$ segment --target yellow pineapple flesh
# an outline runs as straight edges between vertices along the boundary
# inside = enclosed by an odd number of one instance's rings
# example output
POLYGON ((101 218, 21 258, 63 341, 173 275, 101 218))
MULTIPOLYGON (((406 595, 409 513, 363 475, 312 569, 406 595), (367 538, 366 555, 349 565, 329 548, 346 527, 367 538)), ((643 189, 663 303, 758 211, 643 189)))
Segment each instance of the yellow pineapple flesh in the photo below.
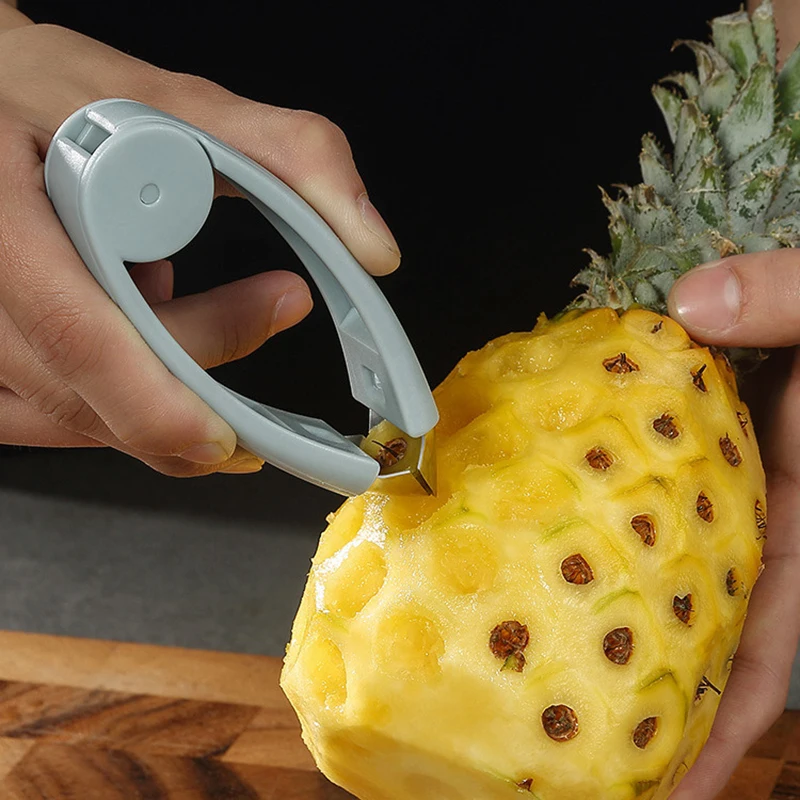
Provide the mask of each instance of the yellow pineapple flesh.
MULTIPOLYGON (((687 772, 708 736, 741 634, 750 595, 759 573, 766 523, 765 481, 754 433, 727 356, 697 345, 666 315, 667 297, 675 279, 697 265, 727 256, 800 245, 800 48, 779 69, 771 2, 765 0, 750 18, 743 10, 711 21, 712 42, 684 42, 697 56, 697 74, 675 73, 653 88, 673 147, 668 153, 651 133, 643 138, 640 159, 643 183, 604 197, 613 249, 605 258, 590 250, 590 262, 574 281, 586 289, 564 314, 467 355, 434 394, 442 416, 436 431, 438 492, 430 498, 375 489, 342 505, 321 539, 288 648, 282 684, 302 723, 304 738, 324 773, 362 800, 500 800, 523 795, 541 800, 663 800, 687 772)), ((728 351, 740 366, 759 354, 728 351)))
POLYGON ((765 508, 764 477, 746 406, 738 399, 733 373, 724 357, 694 345, 676 323, 650 311, 601 309, 540 322, 532 333, 508 335, 465 357, 434 394, 442 416, 437 431, 438 494, 434 497, 369 493, 344 503, 320 541, 288 651, 282 684, 302 721, 304 738, 325 774, 363 800, 491 800, 524 795, 546 800, 664 798, 695 758, 707 737, 741 632, 749 594, 760 571, 765 508))

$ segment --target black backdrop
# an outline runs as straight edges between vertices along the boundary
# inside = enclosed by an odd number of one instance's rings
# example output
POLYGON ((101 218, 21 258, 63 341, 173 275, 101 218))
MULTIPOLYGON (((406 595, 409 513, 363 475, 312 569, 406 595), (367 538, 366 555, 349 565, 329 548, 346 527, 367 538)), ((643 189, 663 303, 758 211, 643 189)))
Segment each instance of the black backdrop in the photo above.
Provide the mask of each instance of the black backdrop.
MULTIPOLYGON (((400 271, 380 282, 406 327, 432 383, 440 381, 463 353, 504 332, 532 327, 539 312, 556 313, 573 294, 568 280, 584 263, 583 246, 607 250, 605 218, 596 186, 636 181, 640 136, 649 128, 666 137, 649 90, 653 80, 694 63, 685 49, 669 53, 675 38, 706 38, 708 18, 736 9, 739 0, 664 0, 660 1, 382 4, 222 2, 215 5, 185 2, 21 0, 20 8, 36 20, 64 24, 165 68, 200 74, 244 95, 273 104, 314 110, 331 118, 345 130, 373 200, 393 228, 405 256, 400 271)), ((319 303, 311 318, 244 361, 218 370, 219 378, 266 402, 325 418, 350 433, 364 428, 365 415, 349 396, 341 357, 325 308, 319 303)), ((242 201, 222 201, 199 237, 175 259, 180 294, 269 268, 293 266, 293 256, 268 225, 242 201)))

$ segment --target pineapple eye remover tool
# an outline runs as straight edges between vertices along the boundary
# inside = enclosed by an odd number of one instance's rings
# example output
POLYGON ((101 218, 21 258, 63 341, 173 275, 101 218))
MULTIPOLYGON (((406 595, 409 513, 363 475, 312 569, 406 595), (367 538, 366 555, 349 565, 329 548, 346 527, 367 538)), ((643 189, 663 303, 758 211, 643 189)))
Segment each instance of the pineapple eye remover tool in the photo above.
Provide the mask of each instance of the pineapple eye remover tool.
POLYGON ((232 426, 241 445, 265 461, 307 481, 345 495, 361 493, 378 481, 389 481, 398 492, 435 491, 433 429, 439 416, 423 371, 399 321, 381 291, 323 219, 289 187, 252 160, 203 131, 171 115, 130 100, 112 99, 91 103, 72 114, 56 131, 44 162, 46 189, 60 219, 86 266, 165 366, 232 426), (272 408, 243 396, 217 382, 186 353, 157 318, 130 278, 124 262, 146 262, 168 257, 187 245, 203 227, 213 203, 215 171, 225 177, 272 223, 300 258, 320 291, 334 321, 344 355, 353 397, 370 409, 370 433, 366 436, 343 436, 323 421, 272 408))

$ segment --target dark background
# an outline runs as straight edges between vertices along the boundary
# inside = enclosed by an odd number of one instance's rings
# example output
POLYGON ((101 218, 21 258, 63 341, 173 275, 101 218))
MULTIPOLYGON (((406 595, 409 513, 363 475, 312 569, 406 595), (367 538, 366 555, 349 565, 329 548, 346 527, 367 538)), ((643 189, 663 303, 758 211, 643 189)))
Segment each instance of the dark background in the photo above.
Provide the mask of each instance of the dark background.
MULTIPOLYGON (((693 64, 687 51, 669 52, 676 38, 706 38, 708 19, 736 8, 734 0, 663 0, 659 2, 391 4, 221 2, 215 5, 170 1, 65 3, 61 0, 22 1, 19 7, 36 21, 61 23, 167 69, 200 74, 238 93, 273 104, 316 111, 335 121, 347 134, 371 197, 394 231, 404 254, 402 269, 380 283, 408 331, 432 384, 438 383, 464 353, 503 333, 532 327, 539 312, 555 313, 575 294, 568 282, 584 263, 583 246, 607 251, 605 216, 596 186, 638 181, 639 137, 650 129, 667 138, 649 89, 655 79, 693 64)), ((4 473, 3 484, 75 497, 203 513, 249 515, 266 520, 292 518, 302 497, 304 512, 316 515, 336 499, 269 470, 256 479, 209 478, 183 482, 160 476, 119 454, 94 454, 42 454, 34 467, 4 473), (262 481, 263 491, 253 491, 253 480, 262 481)), ((320 302, 310 318, 242 362, 216 371, 219 378, 262 401, 326 419, 347 433, 363 430, 366 414, 349 396, 341 355, 324 307, 320 302)), ((267 269, 294 265, 293 255, 269 226, 243 201, 222 201, 199 237, 175 259, 180 294, 267 269)))

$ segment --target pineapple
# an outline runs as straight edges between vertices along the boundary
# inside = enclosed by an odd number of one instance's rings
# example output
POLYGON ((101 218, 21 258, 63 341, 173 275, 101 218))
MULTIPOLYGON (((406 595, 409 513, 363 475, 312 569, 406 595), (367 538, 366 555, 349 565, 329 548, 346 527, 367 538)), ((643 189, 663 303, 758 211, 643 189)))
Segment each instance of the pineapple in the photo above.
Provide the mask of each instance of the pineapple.
POLYGON ((394 495, 380 487, 344 503, 321 538, 288 648, 281 684, 301 719, 305 740, 324 774, 362 800, 503 800, 517 796, 549 800, 665 799, 693 763, 707 738, 730 670, 761 561, 766 524, 765 482, 755 435, 727 355, 696 344, 665 314, 667 294, 676 277, 697 264, 736 253, 795 246, 800 238, 800 51, 777 73, 772 6, 766 1, 751 17, 742 11, 712 21, 712 44, 686 42, 697 58, 697 74, 674 74, 653 89, 674 146, 669 157, 651 134, 643 137, 642 184, 602 198, 610 214, 611 256, 590 252, 591 262, 575 279, 587 289, 570 309, 550 321, 542 316, 532 332, 509 334, 466 356, 434 394, 442 416, 437 429, 437 496, 394 495))

